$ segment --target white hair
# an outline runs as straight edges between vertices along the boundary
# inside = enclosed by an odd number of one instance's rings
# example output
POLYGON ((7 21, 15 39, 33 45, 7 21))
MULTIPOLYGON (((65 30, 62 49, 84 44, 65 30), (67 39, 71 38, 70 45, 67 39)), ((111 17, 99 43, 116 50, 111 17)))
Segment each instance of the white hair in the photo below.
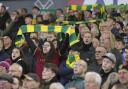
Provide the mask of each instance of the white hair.
POLYGON ((100 75, 98 73, 94 72, 87 72, 85 76, 85 83, 89 81, 93 82, 97 84, 98 84, 99 88, 101 85, 102 79, 100 75))
POLYGON ((53 83, 52 83, 49 88, 50 89, 65 89, 63 85, 61 83, 57 82, 53 83))
POLYGON ((18 70, 18 71, 22 72, 23 71, 23 67, 17 63, 13 63, 10 67, 11 68, 17 68, 18 70))

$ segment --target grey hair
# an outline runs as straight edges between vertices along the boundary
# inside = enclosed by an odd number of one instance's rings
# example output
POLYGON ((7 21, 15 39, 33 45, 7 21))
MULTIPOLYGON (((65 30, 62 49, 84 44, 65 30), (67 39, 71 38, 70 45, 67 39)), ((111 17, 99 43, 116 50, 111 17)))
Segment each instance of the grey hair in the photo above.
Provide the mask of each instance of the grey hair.
POLYGON ((15 66, 19 68, 17 69, 21 72, 23 72, 23 67, 17 63, 13 63, 9 68, 13 68, 12 67, 14 68, 15 66))
POLYGON ((89 81, 93 82, 97 84, 98 84, 99 88, 101 85, 102 79, 100 75, 98 73, 94 72, 87 72, 85 76, 85 83, 89 81))
POLYGON ((62 84, 58 82, 55 82, 51 84, 49 88, 50 89, 65 89, 63 85, 62 84))

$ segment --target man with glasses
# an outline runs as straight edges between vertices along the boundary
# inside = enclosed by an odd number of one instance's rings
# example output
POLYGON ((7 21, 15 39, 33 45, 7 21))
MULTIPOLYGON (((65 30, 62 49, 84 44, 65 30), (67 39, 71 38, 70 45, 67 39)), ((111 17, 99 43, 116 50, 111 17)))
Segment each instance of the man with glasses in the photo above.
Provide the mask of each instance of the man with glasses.
POLYGON ((90 71, 94 71, 98 73, 99 73, 99 72, 101 68, 103 57, 101 56, 105 55, 105 54, 107 51, 104 47, 100 46, 98 47, 96 47, 95 54, 95 61, 89 65, 88 70, 90 71))
POLYGON ((84 81, 83 83, 85 73, 87 72, 87 63, 85 61, 81 60, 77 61, 74 65, 73 70, 74 74, 72 78, 72 81, 68 83, 65 85, 65 89, 67 89, 71 87, 75 87, 74 86, 79 89, 84 89, 84 81))

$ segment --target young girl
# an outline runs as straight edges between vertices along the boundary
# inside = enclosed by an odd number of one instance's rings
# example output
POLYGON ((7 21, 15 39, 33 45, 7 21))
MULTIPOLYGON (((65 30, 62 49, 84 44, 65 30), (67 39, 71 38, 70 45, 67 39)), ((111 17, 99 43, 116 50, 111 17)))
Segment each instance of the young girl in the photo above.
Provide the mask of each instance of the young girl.
POLYGON ((25 62, 23 58, 23 54, 20 48, 14 48, 12 51, 11 55, 10 60, 6 60, 11 64, 16 63, 22 66, 23 68, 23 74, 29 73, 28 72, 28 68, 26 63, 25 62))

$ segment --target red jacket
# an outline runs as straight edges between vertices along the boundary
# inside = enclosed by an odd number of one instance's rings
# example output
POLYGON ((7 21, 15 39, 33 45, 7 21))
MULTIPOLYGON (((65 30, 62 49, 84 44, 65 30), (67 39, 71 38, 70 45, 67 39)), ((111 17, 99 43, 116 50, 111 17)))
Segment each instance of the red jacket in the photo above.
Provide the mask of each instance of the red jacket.
POLYGON ((55 53, 53 56, 52 61, 52 63, 57 65, 58 67, 60 63, 60 58, 59 54, 55 53))
MULTIPOLYGON (((35 73, 40 76, 41 79, 42 75, 42 72, 44 67, 45 61, 45 60, 41 52, 40 48, 36 48, 35 53, 34 51, 34 55, 36 59, 36 63, 35 68, 36 66, 35 71, 35 73)), ((50 60, 52 60, 51 63, 56 64, 58 67, 60 63, 60 56, 56 53, 52 56, 54 57, 50 60)))
POLYGON ((34 55, 36 59, 36 63, 35 68, 36 66, 35 71, 35 72, 41 79, 42 75, 42 72, 44 67, 44 63, 45 63, 44 59, 41 53, 41 50, 38 48, 36 48, 34 54, 34 55))

